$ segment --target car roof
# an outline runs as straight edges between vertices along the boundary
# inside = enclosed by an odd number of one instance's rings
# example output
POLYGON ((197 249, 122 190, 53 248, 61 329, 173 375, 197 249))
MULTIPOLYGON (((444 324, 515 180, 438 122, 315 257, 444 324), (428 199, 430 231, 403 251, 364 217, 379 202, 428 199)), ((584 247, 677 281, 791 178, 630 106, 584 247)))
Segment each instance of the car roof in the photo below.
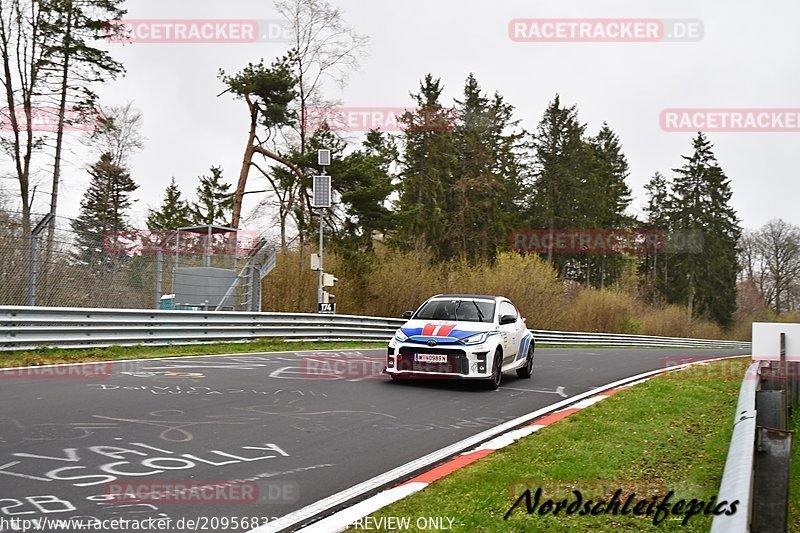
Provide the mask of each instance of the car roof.
POLYGON ((492 300, 503 299, 507 299, 504 297, 493 295, 464 294, 437 294, 429 299, 440 298, 458 298, 477 299, 492 300))

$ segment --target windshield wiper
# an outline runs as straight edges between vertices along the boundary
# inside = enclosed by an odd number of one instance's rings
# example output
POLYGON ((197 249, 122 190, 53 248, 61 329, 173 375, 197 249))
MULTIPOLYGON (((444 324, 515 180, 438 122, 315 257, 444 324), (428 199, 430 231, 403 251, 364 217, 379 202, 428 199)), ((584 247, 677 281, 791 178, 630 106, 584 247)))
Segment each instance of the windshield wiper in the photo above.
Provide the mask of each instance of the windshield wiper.
POLYGON ((460 306, 462 303, 462 301, 458 301, 458 302, 454 310, 454 318, 457 322, 458 320, 458 310, 460 306))
POLYGON ((472 302, 476 308, 477 311, 479 316, 479 320, 480 322, 484 322, 484 316, 482 312, 477 304, 473 299, 472 302))

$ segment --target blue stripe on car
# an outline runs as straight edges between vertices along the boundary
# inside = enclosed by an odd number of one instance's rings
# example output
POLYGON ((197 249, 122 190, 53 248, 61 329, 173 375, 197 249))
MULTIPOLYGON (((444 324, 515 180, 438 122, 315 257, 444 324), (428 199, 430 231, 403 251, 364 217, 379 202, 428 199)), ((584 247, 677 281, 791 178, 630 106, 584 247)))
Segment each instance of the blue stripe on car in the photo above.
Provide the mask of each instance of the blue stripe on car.
POLYGON ((533 336, 529 334, 522 338, 520 345, 518 353, 517 360, 524 358, 527 354, 528 349, 531 340, 533 336))

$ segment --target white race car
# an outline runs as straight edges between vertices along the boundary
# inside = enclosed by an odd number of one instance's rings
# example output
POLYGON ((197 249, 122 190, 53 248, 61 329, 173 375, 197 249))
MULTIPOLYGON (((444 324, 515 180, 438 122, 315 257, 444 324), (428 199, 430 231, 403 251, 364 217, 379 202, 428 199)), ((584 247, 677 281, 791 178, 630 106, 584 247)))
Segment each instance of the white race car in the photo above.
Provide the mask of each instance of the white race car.
POLYGON ((496 296, 446 294, 433 296, 415 311, 405 311, 403 318, 409 319, 396 333, 388 345, 387 373, 394 379, 413 377, 483 379, 489 389, 497 389, 503 372, 515 370, 520 378, 529 378, 532 372, 535 342, 518 310, 507 298, 496 296))

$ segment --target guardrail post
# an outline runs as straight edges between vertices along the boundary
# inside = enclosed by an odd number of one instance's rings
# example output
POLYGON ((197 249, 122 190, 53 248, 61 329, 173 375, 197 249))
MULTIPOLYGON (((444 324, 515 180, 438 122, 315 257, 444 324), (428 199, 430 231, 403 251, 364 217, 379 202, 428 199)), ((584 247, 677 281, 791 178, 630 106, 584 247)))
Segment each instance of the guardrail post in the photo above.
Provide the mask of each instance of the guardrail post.
POLYGON ((790 399, 786 355, 786 335, 781 331, 779 360, 770 362, 762 375, 756 395, 757 426, 755 436, 756 444, 753 471, 753 517, 751 527, 754 532, 774 532, 787 530, 790 468, 791 462, 792 432, 788 431, 790 399))
POLYGON ((35 306, 36 297, 37 269, 37 243, 39 235, 54 217, 53 213, 48 213, 41 219, 35 227, 31 230, 29 244, 29 262, 28 283, 27 306, 35 306))
POLYGON ((163 254, 159 243, 158 242, 156 251, 155 272, 154 301, 154 309, 160 309, 161 303, 163 272, 163 254))
POLYGON ((780 351, 779 376, 781 391, 781 426, 779 429, 784 430, 788 430, 789 414, 789 407, 790 403, 788 398, 787 383, 786 341, 786 337, 785 332, 780 332, 780 351))
POLYGON ((754 465, 753 519, 751 531, 756 532, 772 532, 787 531, 788 513, 789 479, 790 475, 792 432, 762 427, 756 427, 756 451, 754 465))

